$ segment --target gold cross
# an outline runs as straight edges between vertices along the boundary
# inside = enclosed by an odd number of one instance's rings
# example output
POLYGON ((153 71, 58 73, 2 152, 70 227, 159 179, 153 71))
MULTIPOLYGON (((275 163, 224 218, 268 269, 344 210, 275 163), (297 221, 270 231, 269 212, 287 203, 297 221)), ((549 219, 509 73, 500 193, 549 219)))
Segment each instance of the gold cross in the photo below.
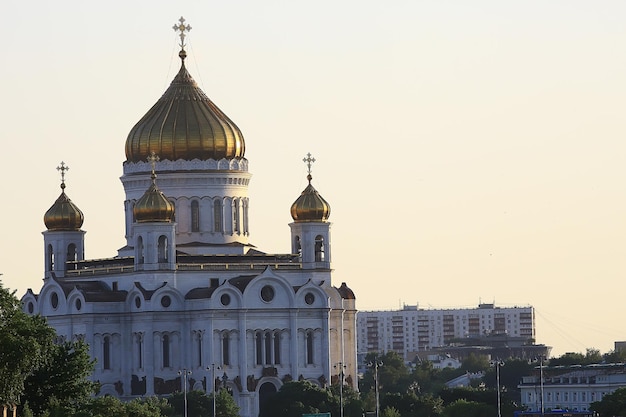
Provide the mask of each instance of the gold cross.
POLYGON ((65 172, 69 170, 69 166, 68 166, 62 161, 58 167, 56 168, 61 174, 61 187, 64 188, 65 188, 64 178, 65 176, 65 172))
POLYGON ((303 158, 303 163, 304 161, 307 165, 308 174, 310 175, 311 173, 311 169, 312 163, 314 163, 316 161, 314 157, 311 156, 311 153, 307 153, 306 158, 303 158))
POLYGON ((175 32, 180 32, 180 37, 181 41, 180 45, 184 50, 185 45, 184 40, 186 36, 184 32, 188 32, 192 29, 190 25, 184 25, 185 19, 181 16, 179 20, 179 24, 174 24, 173 28, 175 32))
POLYGON ((152 151, 150 155, 147 157, 147 161, 151 163, 152 171, 153 176, 155 173, 156 161, 157 163, 160 159, 158 155, 153 151, 152 151))

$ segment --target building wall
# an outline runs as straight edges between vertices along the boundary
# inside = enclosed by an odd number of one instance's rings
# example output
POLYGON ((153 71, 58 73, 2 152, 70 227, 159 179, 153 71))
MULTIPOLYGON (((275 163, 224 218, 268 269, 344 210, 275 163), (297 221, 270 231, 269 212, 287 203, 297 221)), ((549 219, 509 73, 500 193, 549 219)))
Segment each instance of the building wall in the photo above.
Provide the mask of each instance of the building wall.
POLYGON ((535 339, 535 320, 533 306, 504 308, 496 307, 492 304, 481 304, 478 308, 458 309, 420 309, 416 306, 406 306, 400 310, 370 311, 359 311, 357 319, 358 353, 395 351, 407 360, 413 360, 408 355, 412 353, 444 346, 457 339, 499 334, 530 339, 535 339))

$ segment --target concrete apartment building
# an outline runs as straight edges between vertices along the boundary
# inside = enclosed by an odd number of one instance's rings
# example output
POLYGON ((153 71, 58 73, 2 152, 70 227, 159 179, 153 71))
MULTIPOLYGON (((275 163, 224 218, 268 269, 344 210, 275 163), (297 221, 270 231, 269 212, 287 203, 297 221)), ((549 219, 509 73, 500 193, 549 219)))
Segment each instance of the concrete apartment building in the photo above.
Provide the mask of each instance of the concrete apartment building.
POLYGON ((423 309, 416 305, 405 305, 401 310, 359 311, 357 317, 357 349, 360 355, 370 352, 384 352, 395 351, 407 360, 413 360, 417 352, 430 351, 439 347, 448 346, 462 340, 475 339, 483 339, 487 337, 506 336, 521 343, 534 343, 535 335, 535 319, 534 308, 530 306, 520 307, 497 307, 493 304, 479 304, 477 308, 439 309, 423 309))

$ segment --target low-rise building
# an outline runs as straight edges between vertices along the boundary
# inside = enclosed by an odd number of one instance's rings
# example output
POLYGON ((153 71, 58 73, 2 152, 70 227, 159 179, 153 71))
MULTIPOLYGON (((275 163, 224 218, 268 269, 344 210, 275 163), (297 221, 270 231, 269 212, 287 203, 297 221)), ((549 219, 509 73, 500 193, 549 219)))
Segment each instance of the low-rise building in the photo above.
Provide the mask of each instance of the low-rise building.
POLYGON ((620 363, 618 364, 597 364, 584 366, 578 365, 565 367, 561 366, 555 367, 538 367, 534 375, 523 377, 520 385, 521 401, 522 405, 531 411, 547 411, 555 409, 565 409, 573 411, 588 411, 591 403, 601 401, 604 396, 613 392, 619 388, 626 387, 626 364, 620 363))

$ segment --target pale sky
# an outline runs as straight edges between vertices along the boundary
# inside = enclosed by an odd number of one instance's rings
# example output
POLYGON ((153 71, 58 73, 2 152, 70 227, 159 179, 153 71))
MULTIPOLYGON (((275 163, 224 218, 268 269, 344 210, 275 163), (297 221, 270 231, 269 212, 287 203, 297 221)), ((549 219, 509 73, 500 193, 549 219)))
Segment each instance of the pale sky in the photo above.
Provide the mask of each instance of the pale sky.
POLYGON ((43 278, 43 215, 60 194, 57 166, 63 160, 69 167, 66 192, 85 214, 86 258, 112 257, 124 243, 122 168, 125 138, 132 127, 159 98, 179 68, 177 39, 172 27, 182 14, 193 28, 188 37, 188 69, 204 91, 243 131, 252 179, 250 186, 251 243, 269 254, 290 252, 289 207, 306 185, 305 154, 310 151, 317 160, 313 168, 313 185, 331 205, 334 286, 344 281, 355 291, 359 310, 395 309, 406 303, 426 308, 476 307, 480 301, 503 306, 534 306, 537 314, 537 342, 552 346, 554 355, 593 347, 607 353, 615 340, 626 340, 626 256, 626 124, 626 2, 558 0, 524 1, 364 1, 117 1, 109 2, 4 0, 1 30, 3 63, 0 67, 0 98, 4 224, 0 245, 0 269, 3 285, 22 294, 30 287, 38 294, 43 278))

